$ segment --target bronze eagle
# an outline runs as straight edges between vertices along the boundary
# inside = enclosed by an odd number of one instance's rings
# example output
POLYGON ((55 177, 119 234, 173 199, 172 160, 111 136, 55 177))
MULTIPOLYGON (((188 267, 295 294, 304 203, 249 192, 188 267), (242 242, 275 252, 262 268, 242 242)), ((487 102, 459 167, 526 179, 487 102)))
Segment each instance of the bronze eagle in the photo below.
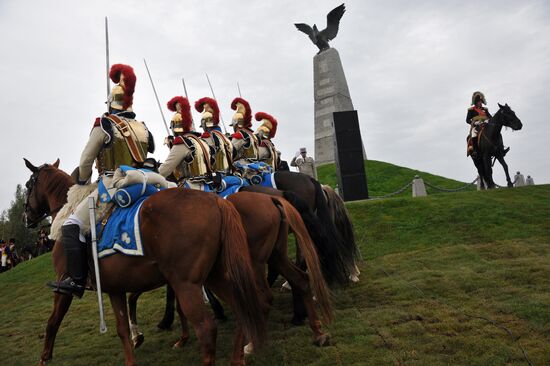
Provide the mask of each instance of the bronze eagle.
POLYGON ((313 28, 308 25, 304 23, 295 23, 296 28, 301 31, 308 35, 311 40, 319 49, 319 53, 331 47, 328 42, 335 38, 338 32, 340 19, 341 19, 345 11, 345 4, 342 4, 328 13, 327 18, 327 25, 325 29, 320 32, 314 23, 313 28))

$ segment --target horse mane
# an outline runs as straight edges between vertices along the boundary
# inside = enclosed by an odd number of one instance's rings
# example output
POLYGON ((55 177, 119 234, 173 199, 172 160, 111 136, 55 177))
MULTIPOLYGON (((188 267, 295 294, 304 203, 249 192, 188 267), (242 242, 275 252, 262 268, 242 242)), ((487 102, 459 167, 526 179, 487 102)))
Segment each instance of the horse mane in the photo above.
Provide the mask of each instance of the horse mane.
POLYGON ((47 166, 44 170, 49 172, 47 184, 47 187, 49 187, 51 194, 55 196, 55 197, 66 198, 67 192, 70 187, 75 184, 74 179, 64 171, 53 166, 47 166))

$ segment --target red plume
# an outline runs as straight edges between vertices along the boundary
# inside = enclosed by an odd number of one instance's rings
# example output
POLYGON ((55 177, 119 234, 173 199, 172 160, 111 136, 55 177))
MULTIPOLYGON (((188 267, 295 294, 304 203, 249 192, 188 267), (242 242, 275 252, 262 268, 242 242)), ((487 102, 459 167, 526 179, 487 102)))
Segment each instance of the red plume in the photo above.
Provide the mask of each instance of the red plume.
POLYGON ((203 97, 195 102, 195 109, 199 112, 203 112, 204 108, 204 104, 208 104, 212 107, 213 111, 213 121, 216 126, 219 122, 219 108, 217 103, 216 100, 209 97, 203 97))
POLYGON ((121 74, 124 75, 124 92, 125 92, 123 100, 124 100, 123 107, 125 109, 129 108, 133 102, 133 96, 135 88, 136 80, 136 76, 132 67, 128 65, 120 64, 114 64, 111 68, 109 74, 110 79, 115 83, 119 83, 121 74))
POLYGON ((248 102, 242 98, 238 97, 232 101, 231 106, 232 109, 235 110, 237 109, 237 103, 242 103, 245 109, 244 122, 244 127, 251 127, 252 125, 252 113, 251 108, 248 102))
POLYGON ((187 131, 191 131, 192 121, 191 108, 188 99, 181 96, 176 96, 171 99, 167 104, 168 109, 173 112, 177 112, 176 104, 179 103, 181 107, 181 114, 184 125, 184 129, 187 131))
POLYGON ((255 114, 255 118, 258 122, 264 119, 266 119, 270 121, 272 125, 272 127, 269 134, 269 138, 274 138, 277 130, 278 121, 272 116, 266 113, 262 112, 258 112, 255 114))

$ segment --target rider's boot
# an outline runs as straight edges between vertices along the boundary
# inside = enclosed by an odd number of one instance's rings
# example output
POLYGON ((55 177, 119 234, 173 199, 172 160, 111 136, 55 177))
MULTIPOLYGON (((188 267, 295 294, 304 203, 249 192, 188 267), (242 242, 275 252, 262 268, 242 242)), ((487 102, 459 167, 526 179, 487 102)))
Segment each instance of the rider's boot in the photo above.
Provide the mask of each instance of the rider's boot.
POLYGON ((472 145, 473 149, 471 156, 474 158, 477 158, 478 152, 478 142, 477 137, 473 137, 471 141, 472 141, 472 145))
POLYGON ((55 292, 63 293, 81 298, 83 295, 87 278, 88 267, 86 245, 79 240, 80 228, 77 224, 71 224, 62 226, 62 243, 66 257, 68 277, 61 281, 57 282, 49 282, 48 286, 53 288, 55 292))

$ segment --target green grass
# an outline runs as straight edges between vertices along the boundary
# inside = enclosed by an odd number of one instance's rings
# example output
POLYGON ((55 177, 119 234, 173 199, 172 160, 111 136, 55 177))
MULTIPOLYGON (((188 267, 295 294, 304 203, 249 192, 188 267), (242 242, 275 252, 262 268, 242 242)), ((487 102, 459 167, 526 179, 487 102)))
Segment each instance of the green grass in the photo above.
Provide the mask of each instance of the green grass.
MULTIPOLYGON (((246 360, 252 365, 526 365, 522 347, 533 365, 550 365, 550 185, 480 192, 476 191, 437 195, 420 198, 397 198, 348 204, 365 262, 361 264, 361 282, 346 289, 334 289, 335 323, 325 327, 331 334, 335 345, 321 349, 311 345, 311 333, 307 327, 292 327, 290 321, 291 295, 276 291, 269 324, 269 341, 266 347, 246 360), (513 334, 513 339, 501 327, 509 329, 513 334)), ((50 312, 52 295, 43 284, 54 277, 49 254, 0 275, 0 338, 4 352, 3 365, 36 365, 42 346, 45 325, 50 312)), ((52 365, 123 365, 123 353, 116 333, 114 318, 106 298, 108 334, 99 336, 97 310, 94 293, 87 293, 83 300, 75 300, 58 334, 52 365)), ((183 350, 172 350, 171 345, 178 337, 177 326, 171 332, 157 332, 155 326, 162 315, 164 290, 160 289, 143 295, 139 303, 140 324, 147 340, 136 353, 140 365, 197 365, 201 361, 195 336, 183 350)), ((218 332, 218 364, 228 365, 234 325, 230 311, 230 321, 220 326, 218 332)))
MULTIPOLYGON (((397 191, 412 180, 418 174, 424 181, 441 188, 448 189, 454 189, 463 187, 466 183, 416 170, 398 166, 384 162, 372 160, 365 160, 364 164, 368 182, 369 196, 372 197, 382 196, 397 191)), ((337 183, 335 164, 326 164, 318 167, 318 178, 321 183, 335 187, 337 183)), ((429 195, 443 193, 426 185, 426 190, 429 195)), ((396 196, 399 197, 411 197, 411 190, 410 188, 396 196)), ((470 186, 464 190, 471 191, 476 190, 476 186, 470 186)))

